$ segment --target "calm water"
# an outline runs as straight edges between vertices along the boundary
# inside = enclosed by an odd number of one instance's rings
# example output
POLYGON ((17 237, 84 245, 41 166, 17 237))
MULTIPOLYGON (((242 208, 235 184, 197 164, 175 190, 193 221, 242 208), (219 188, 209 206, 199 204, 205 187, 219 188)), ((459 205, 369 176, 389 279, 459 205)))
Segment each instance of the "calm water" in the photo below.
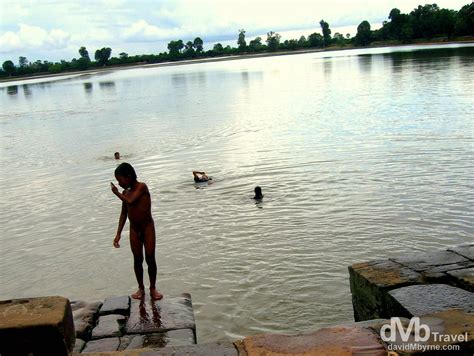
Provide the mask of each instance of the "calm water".
POLYGON ((192 293, 200 342, 239 337, 260 332, 293 333, 353 319, 347 266, 355 262, 427 250, 473 241, 474 162, 474 47, 444 46, 421 50, 417 47, 308 54, 159 68, 145 68, 49 81, 0 84, 1 173, 2 199, 0 220, 1 278, 0 299, 56 294, 91 301, 134 292, 135 284, 127 231, 120 250, 112 247, 121 205, 108 186, 117 163, 111 157, 119 150, 150 188, 156 225, 160 288, 167 294, 192 293), (191 170, 204 170, 214 177, 214 183, 205 187, 193 184, 191 170), (262 186, 265 197, 260 205, 252 200, 254 185, 262 186))

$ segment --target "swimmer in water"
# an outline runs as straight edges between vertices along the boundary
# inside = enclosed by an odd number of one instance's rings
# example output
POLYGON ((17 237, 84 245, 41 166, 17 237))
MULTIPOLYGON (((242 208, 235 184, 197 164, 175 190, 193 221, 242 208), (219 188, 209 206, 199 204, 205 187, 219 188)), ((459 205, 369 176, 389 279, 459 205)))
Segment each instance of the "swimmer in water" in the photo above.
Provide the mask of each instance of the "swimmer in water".
POLYGON ((208 177, 206 173, 205 172, 193 171, 192 174, 193 172, 194 181, 197 183, 203 182, 207 182, 213 178, 208 177))
POLYGON ((253 199, 258 200, 259 200, 263 199, 263 195, 262 192, 261 187, 257 186, 254 189, 255 195, 253 199))
POLYGON ((119 152, 115 152, 114 154, 114 158, 117 160, 120 160, 120 153, 119 152))
POLYGON ((115 169, 115 176, 119 184, 124 190, 121 194, 117 187, 111 182, 111 190, 122 202, 122 208, 119 220, 117 232, 113 244, 115 248, 119 248, 122 231, 128 217, 130 224, 130 243, 134 261, 134 270, 138 286, 138 290, 130 296, 135 299, 142 299, 145 293, 145 289, 143 281, 143 249, 145 253, 145 260, 148 266, 148 272, 150 283, 150 295, 152 299, 157 300, 162 299, 163 295, 156 289, 156 283, 157 267, 155 257, 155 249, 156 241, 154 221, 151 214, 151 197, 148 188, 145 183, 137 181, 137 177, 134 169, 129 163, 122 163, 115 169))

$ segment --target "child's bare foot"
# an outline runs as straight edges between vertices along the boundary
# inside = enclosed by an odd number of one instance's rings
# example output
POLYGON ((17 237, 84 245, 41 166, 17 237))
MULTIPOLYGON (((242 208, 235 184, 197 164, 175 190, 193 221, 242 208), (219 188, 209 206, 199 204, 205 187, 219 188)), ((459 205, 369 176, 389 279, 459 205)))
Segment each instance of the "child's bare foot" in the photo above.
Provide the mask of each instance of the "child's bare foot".
POLYGON ((163 296, 162 294, 158 292, 156 288, 150 288, 150 295, 153 300, 159 300, 163 298, 163 296))
POLYGON ((136 292, 131 295, 132 298, 137 299, 141 299, 143 298, 145 293, 144 290, 145 289, 139 288, 136 292))

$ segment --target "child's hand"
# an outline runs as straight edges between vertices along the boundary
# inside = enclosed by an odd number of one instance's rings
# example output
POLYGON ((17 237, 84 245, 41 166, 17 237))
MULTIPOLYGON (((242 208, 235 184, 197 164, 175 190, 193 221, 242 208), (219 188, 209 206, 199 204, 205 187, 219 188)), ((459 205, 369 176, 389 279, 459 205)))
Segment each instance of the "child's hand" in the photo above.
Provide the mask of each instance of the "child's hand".
POLYGON ((119 235, 117 236, 116 236, 113 242, 113 246, 116 248, 120 248, 119 239, 120 241, 120 235, 119 235))
POLYGON ((118 189, 111 181, 110 185, 111 183, 111 189, 114 194, 117 194, 118 193, 118 189))

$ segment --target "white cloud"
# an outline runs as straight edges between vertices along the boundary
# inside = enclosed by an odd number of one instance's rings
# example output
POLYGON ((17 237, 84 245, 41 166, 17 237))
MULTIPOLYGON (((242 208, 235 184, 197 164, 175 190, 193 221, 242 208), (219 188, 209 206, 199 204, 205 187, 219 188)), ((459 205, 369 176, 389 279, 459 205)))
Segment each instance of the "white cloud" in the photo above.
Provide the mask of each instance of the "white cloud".
POLYGON ((51 49, 60 49, 66 47, 70 39, 70 35, 64 31, 59 29, 54 29, 49 32, 42 28, 35 26, 31 26, 24 24, 19 24, 19 30, 16 32, 9 31, 0 36, 0 52, 6 53, 15 50, 33 49, 45 47, 51 49))
POLYGON ((183 34, 183 30, 179 28, 161 28, 157 26, 149 24, 148 22, 142 19, 142 20, 137 21, 123 31, 123 35, 124 39, 131 41, 155 41, 172 38, 183 34))

